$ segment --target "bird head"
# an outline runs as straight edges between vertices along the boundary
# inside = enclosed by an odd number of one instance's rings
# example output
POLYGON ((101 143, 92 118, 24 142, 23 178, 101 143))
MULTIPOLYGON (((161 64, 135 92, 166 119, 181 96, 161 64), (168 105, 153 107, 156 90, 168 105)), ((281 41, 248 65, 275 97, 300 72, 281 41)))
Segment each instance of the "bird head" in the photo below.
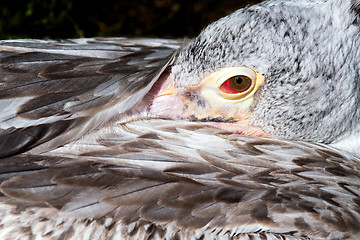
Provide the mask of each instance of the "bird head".
POLYGON ((211 24, 195 39, 187 43, 178 52, 172 64, 160 79, 150 112, 158 116, 195 121, 202 121, 230 131, 247 135, 329 143, 340 141, 359 132, 360 102, 359 86, 360 74, 360 39, 358 18, 359 14, 359 1, 312 1, 308 0, 294 1, 275 0, 242 9, 211 24))

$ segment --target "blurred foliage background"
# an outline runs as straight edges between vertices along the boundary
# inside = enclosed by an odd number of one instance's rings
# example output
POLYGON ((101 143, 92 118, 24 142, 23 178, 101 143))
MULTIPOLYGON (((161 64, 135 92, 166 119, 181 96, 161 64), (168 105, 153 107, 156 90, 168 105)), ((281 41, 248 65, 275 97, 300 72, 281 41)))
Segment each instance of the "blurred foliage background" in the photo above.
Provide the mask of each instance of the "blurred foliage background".
POLYGON ((51 38, 55 39, 64 38, 72 38, 102 36, 125 36, 132 37, 139 36, 177 38, 186 36, 193 37, 197 35, 205 26, 223 16, 227 15, 236 10, 242 7, 260 2, 262 0, 222 0, 224 1, 214 0, 183 1, 175 0, 134 0, 130 1, 120 0, 99 1, 69 0, 0 0, 0 39, 29 38, 51 38))

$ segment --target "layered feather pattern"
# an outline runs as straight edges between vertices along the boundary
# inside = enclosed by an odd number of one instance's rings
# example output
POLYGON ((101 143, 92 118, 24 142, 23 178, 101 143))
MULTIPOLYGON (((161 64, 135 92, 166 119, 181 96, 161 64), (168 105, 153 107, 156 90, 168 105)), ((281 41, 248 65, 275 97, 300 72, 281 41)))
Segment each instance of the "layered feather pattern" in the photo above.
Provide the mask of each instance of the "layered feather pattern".
MULTIPOLYGON (((69 219, 77 219, 73 226, 82 225, 81 219, 106 219, 117 226, 120 222, 128 231, 133 227, 155 224, 157 238, 161 238, 159 231, 172 237, 185 237, 189 233, 203 237, 221 237, 237 239, 247 235, 252 236, 268 235, 275 239, 277 235, 297 239, 307 236, 317 239, 326 238, 342 238, 355 239, 359 235, 360 207, 359 189, 360 179, 359 172, 360 164, 359 160, 322 145, 298 142, 290 142, 243 137, 197 123, 175 122, 168 120, 150 119, 141 121, 115 123, 112 128, 99 130, 96 134, 96 138, 87 137, 44 154, 36 155, 22 154, 1 160, 3 201, 21 206, 42 208, 48 206, 59 210, 62 218, 69 219), (97 149, 93 152, 91 144, 97 145, 97 149)), ((109 230, 108 234, 116 234, 109 230)))
POLYGON ((39 151, 53 148, 75 139, 92 130, 103 125, 114 117, 122 114, 138 103, 150 89, 156 76, 177 47, 179 43, 175 41, 151 40, 140 40, 129 41, 125 39, 83 39, 63 42, 51 41, 29 41, 23 40, 0 43, 0 48, 2 55, 0 62, 0 106, 3 110, 0 114, 0 148, 1 156, 5 156, 28 150, 42 143, 48 142, 39 151))

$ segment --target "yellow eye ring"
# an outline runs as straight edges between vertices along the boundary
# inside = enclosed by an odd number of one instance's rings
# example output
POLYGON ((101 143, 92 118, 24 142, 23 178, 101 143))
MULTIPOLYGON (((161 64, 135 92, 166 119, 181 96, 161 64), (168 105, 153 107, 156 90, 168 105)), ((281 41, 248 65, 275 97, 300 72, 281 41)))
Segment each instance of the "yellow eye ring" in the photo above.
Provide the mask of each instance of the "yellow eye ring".
POLYGON ((220 72, 221 74, 216 83, 216 86, 220 95, 226 99, 231 100, 243 101, 251 97, 257 91, 259 87, 263 85, 265 77, 257 73, 253 70, 249 68, 241 67, 232 67, 230 68, 223 68, 220 72))

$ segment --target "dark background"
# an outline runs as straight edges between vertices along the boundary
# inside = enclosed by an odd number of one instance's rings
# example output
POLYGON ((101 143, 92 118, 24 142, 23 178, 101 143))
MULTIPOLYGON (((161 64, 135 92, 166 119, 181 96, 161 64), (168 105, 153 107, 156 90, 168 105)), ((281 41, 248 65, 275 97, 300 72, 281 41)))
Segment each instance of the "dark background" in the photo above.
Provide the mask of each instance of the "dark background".
POLYGON ((262 0, 223 0, 200 0, 196 1, 162 0, 142 0, 138 1, 134 0, 127 1, 123 0, 97 1, 85 0, 30 0, 26 1, 18 0, 0 0, 0 39, 29 38, 51 38, 55 39, 64 38, 72 38, 102 36, 122 36, 135 37, 135 36, 176 38, 187 36, 192 37, 196 36, 205 26, 221 17, 225 16, 242 7, 260 2, 262 0))

